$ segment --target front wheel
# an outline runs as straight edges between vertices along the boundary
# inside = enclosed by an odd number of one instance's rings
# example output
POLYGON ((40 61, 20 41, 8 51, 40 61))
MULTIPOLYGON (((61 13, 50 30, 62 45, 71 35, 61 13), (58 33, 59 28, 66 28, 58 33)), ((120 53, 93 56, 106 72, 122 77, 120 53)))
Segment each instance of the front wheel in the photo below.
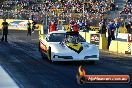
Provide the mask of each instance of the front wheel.
POLYGON ((48 56, 47 56, 50 61, 51 59, 51 47, 49 45, 48 52, 48 56))
POLYGON ((40 51, 42 58, 43 59, 47 58, 47 56, 43 53, 40 51))
POLYGON ((38 44, 38 49, 40 53, 41 48, 40 50, 40 41, 38 44))

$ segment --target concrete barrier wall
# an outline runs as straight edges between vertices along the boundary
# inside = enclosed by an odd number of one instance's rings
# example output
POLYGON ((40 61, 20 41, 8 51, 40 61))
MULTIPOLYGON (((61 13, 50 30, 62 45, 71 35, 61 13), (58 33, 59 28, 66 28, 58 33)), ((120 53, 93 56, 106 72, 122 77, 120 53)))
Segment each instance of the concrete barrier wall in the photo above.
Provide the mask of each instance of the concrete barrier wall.
POLYGON ((111 42, 111 43, 109 47, 109 51, 115 52, 118 53, 118 41, 114 40, 112 41, 111 42))
MULTIPOLYGON (((6 19, 6 20, 9 24, 9 28, 8 26, 9 29, 18 30, 27 30, 27 26, 28 20, 22 20, 12 19, 6 19)), ((36 24, 36 29, 39 30, 41 29, 41 24, 36 24)), ((3 19, 0 19, 0 29, 2 29, 2 25, 3 19)), ((32 23, 32 20, 30 20, 29 19, 30 23, 32 23)), ((32 26, 33 25, 31 25, 31 26, 32 26)))
MULTIPOLYGON (((128 33, 118 33, 118 35, 116 39, 119 40, 125 40, 126 41, 128 37, 128 33)), ((108 33, 106 33, 106 37, 108 37, 108 33)), ((115 36, 116 38, 116 34, 115 32, 115 36)), ((130 36, 132 35, 130 34, 129 34, 130 36)))
MULTIPOLYGON (((120 33, 118 38, 122 38, 122 40, 112 40, 110 46, 109 47, 109 51, 113 52, 127 54, 125 53, 129 52, 129 49, 132 53, 132 43, 131 42, 127 42, 127 40, 128 34, 126 34, 120 33)), ((104 34, 99 34, 100 39, 99 40, 99 49, 107 49, 107 39, 104 34)), ((90 38, 91 40, 91 34, 98 34, 95 32, 92 31, 88 32, 79 32, 81 36, 82 34, 82 37, 84 37, 88 43, 91 43, 90 38)))
MULTIPOLYGON (((124 53, 122 54, 128 53, 129 50, 132 50, 132 48, 130 44, 132 43, 130 42, 132 41, 128 42, 128 33, 119 33, 116 39, 117 40, 112 40, 110 46, 109 51, 111 51, 119 53, 124 53)), ((129 34, 130 38, 130 41, 132 39, 131 36, 132 38, 131 34, 129 34)))
POLYGON ((97 34, 94 30, 93 32, 91 31, 89 32, 79 32, 79 33, 86 41, 86 42, 90 43, 90 34, 97 34))
MULTIPOLYGON (((129 51, 130 48, 130 51, 131 51, 132 50, 132 46, 128 44, 132 44, 132 43, 130 43, 126 41, 121 41, 113 40, 113 42, 112 40, 109 48, 109 52, 110 51, 118 53, 121 53, 125 54, 129 52, 127 51, 129 51)), ((130 53, 132 54, 131 52, 130 52, 129 53, 130 53)))
POLYGON ((118 41, 118 53, 121 53, 126 54, 124 53, 128 52, 128 42, 122 41, 118 41))
POLYGON ((131 43, 131 56, 132 54, 132 41, 131 43))
POLYGON ((95 32, 96 31, 91 31, 87 32, 79 32, 82 37, 86 39, 86 42, 96 44, 99 48, 100 49, 107 49, 107 40, 104 34, 100 34, 95 32), (96 38, 99 38, 99 42, 98 40, 92 41, 90 40, 93 38, 90 38, 94 35, 98 37, 96 38))
POLYGON ((106 34, 100 34, 99 47, 99 49, 107 49, 107 45, 108 45, 107 39, 105 35, 106 34))

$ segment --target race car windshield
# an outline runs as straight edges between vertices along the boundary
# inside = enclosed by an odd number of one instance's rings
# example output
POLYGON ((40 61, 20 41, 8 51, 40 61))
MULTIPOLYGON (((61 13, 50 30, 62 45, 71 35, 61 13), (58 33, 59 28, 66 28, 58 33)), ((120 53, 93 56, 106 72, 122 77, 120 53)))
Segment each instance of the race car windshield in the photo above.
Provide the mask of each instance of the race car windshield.
POLYGON ((86 42, 84 38, 80 35, 68 35, 67 40, 67 42, 75 43, 82 42, 86 42))
POLYGON ((53 33, 51 34, 50 34, 48 43, 49 42, 59 42, 63 41, 65 37, 65 33, 53 33))
MULTIPOLYGON (((66 37, 66 33, 54 33, 50 34, 48 42, 60 42, 64 41, 64 40, 66 37)), ((75 41, 80 42, 86 42, 84 38, 80 35, 76 36, 72 35, 74 36, 70 35, 68 36, 72 37, 73 41, 75 38, 75 41)))

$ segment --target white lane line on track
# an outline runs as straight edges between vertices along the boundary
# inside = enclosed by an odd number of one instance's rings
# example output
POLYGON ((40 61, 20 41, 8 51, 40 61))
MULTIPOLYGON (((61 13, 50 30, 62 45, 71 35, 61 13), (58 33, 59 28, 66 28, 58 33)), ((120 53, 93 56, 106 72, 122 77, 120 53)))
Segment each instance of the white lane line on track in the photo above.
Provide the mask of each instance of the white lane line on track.
POLYGON ((0 88, 19 88, 12 78, 11 78, 5 70, 0 66, 0 88))

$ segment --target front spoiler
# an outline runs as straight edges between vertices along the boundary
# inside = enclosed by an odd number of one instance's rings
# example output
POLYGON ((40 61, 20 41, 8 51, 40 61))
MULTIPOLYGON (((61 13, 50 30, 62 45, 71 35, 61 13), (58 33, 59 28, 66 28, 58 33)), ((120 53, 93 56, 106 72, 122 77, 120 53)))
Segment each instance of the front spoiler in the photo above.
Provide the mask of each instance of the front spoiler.
MULTIPOLYGON (((75 59, 76 58, 70 59, 58 58, 51 58, 52 61, 67 61, 65 62, 72 61, 98 61, 99 59, 99 57, 95 58, 82 59, 81 58, 75 59)), ((47 53, 42 50, 40 52, 43 54, 47 55, 47 53)))
POLYGON ((50 60, 55 61, 67 61, 65 62, 72 61, 98 61, 100 59, 98 58, 94 58, 82 59, 69 59, 57 58, 53 58, 50 60))

